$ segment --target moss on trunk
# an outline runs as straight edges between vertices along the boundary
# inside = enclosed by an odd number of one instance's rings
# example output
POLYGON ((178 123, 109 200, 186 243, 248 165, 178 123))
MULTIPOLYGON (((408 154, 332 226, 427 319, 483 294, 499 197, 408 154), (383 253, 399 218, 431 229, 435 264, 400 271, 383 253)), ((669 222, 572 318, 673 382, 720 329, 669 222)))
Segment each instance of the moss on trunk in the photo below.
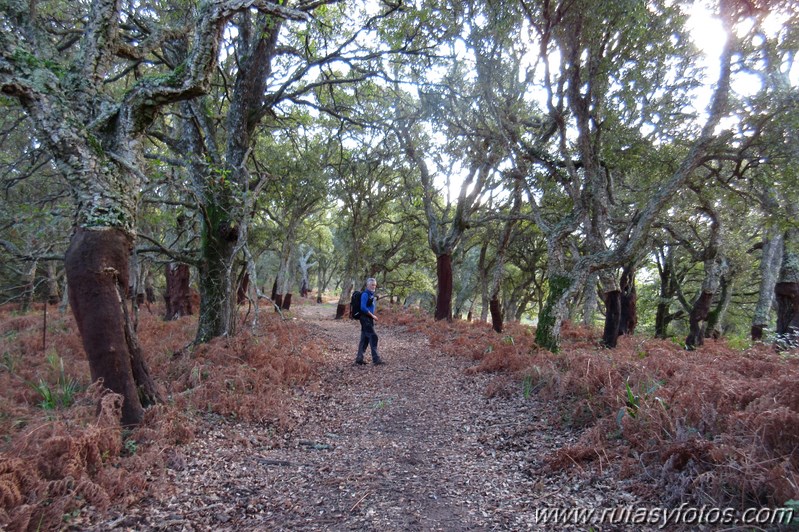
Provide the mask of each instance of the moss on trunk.
POLYGON ((234 330, 235 306, 235 289, 230 266, 238 239, 238 227, 229 220, 225 209, 217 203, 206 205, 206 216, 202 225, 201 256, 199 271, 200 305, 198 328, 195 343, 204 343, 216 337, 233 334, 234 330))
POLYGON ((544 308, 539 316, 536 334, 536 343, 540 346, 554 353, 559 352, 560 336, 559 332, 562 316, 558 316, 556 308, 562 296, 572 285, 572 279, 564 275, 554 275, 549 277, 548 281, 549 293, 544 308))

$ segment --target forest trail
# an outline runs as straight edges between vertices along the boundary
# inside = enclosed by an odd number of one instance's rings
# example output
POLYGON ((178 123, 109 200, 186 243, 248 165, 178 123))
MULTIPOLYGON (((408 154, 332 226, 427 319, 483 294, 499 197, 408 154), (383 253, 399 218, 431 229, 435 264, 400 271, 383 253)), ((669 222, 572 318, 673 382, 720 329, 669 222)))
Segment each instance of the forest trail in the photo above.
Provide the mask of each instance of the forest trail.
POLYGON ((554 425, 547 405, 516 390, 488 399, 484 393, 491 376, 465 372, 471 360, 447 356, 430 350, 426 338, 403 327, 376 324, 384 366, 353 366, 360 325, 353 321, 332 319, 335 307, 328 305, 296 306, 296 316, 308 322, 313 337, 302 341, 322 341, 326 346, 318 386, 298 391, 297 423, 289 433, 274 438, 261 425, 221 421, 181 449, 174 468, 167 470, 171 491, 157 499, 151 498, 107 520, 96 529, 175 530, 541 530, 554 528, 535 523, 534 509, 544 507, 619 507, 634 503, 636 498, 625 492, 607 469, 603 472, 576 469, 568 472, 544 473, 543 457, 576 439, 577 434, 554 425))

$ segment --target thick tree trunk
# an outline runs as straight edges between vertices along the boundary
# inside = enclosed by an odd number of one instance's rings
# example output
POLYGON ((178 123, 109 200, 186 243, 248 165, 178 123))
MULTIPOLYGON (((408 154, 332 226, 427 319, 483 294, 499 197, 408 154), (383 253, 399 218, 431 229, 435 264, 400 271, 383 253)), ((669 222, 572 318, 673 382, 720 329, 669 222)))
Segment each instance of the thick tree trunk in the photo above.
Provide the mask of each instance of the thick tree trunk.
POLYGON ((197 333, 195 343, 204 343, 221 336, 232 336, 235 332, 236 304, 232 266, 233 256, 239 236, 239 229, 228 220, 224 210, 218 205, 206 205, 207 212, 202 228, 202 256, 199 267, 200 309, 197 333))
POLYGON ((166 321, 172 321, 184 316, 192 315, 193 311, 192 307, 190 287, 190 273, 189 266, 185 264, 170 263, 165 266, 165 273, 166 285, 164 297, 166 309, 164 319, 166 321))
POLYGON ((281 309, 286 311, 290 310, 292 299, 292 293, 290 292, 284 295, 281 307, 281 309))
POLYGON ((453 286, 452 271, 452 258, 451 254, 441 254, 437 256, 437 274, 438 286, 434 318, 438 321, 443 320, 452 321, 452 311, 451 307, 453 286))
POLYGON ((558 352, 560 347, 560 327, 568 310, 563 304, 563 296, 574 285, 574 280, 564 274, 552 274, 548 280, 548 295, 543 309, 538 318, 536 333, 536 342, 539 346, 549 350, 554 353, 558 352))
POLYGON ((92 381, 102 379, 105 387, 123 396, 122 421, 123 425, 134 425, 141 422, 143 415, 143 407, 134 377, 133 365, 138 367, 135 373, 140 374, 145 367, 140 350, 136 350, 135 333, 126 324, 124 296, 127 292, 129 256, 133 239, 119 229, 100 229, 90 230, 78 228, 73 236, 65 258, 65 266, 69 287, 69 299, 89 362, 92 381))

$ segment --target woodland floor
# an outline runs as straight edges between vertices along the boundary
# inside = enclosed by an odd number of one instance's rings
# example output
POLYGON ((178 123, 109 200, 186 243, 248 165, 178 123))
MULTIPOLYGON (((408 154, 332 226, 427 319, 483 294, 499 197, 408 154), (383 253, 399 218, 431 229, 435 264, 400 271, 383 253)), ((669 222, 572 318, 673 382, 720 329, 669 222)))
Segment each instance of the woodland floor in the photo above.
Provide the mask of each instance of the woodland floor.
POLYGON ((534 509, 546 507, 610 508, 643 505, 609 469, 575 468, 551 473, 544 467, 543 458, 565 445, 575 442, 580 434, 560 427, 552 408, 520 390, 488 398, 485 391, 492 375, 466 373, 469 358, 447 356, 430 349, 427 339, 400 326, 376 325, 385 366, 352 365, 360 327, 352 320, 332 320, 333 306, 297 306, 297 318, 307 321, 313 333, 303 341, 323 342, 325 355, 319 371, 319 384, 296 389, 295 424, 288 432, 277 434, 264 425, 231 422, 220 417, 206 418, 200 434, 168 461, 168 488, 122 511, 112 511, 100 520, 85 516, 69 525, 71 530, 522 530, 566 529, 536 522, 534 509))

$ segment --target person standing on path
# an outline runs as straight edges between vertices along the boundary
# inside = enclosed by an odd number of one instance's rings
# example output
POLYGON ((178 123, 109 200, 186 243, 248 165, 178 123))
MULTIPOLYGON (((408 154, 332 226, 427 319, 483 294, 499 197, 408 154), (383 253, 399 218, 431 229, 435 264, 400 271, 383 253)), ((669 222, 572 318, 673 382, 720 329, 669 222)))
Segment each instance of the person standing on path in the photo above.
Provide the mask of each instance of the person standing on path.
POLYGON ((377 366, 384 363, 378 353, 378 337, 374 328, 374 324, 377 320, 375 313, 375 303, 376 299, 375 292, 377 285, 376 279, 369 277, 366 281, 366 289, 362 292, 360 300, 360 310, 359 319, 361 327, 361 332, 355 364, 360 365, 365 364, 364 359, 364 354, 368 345, 371 349, 372 363, 377 366))

